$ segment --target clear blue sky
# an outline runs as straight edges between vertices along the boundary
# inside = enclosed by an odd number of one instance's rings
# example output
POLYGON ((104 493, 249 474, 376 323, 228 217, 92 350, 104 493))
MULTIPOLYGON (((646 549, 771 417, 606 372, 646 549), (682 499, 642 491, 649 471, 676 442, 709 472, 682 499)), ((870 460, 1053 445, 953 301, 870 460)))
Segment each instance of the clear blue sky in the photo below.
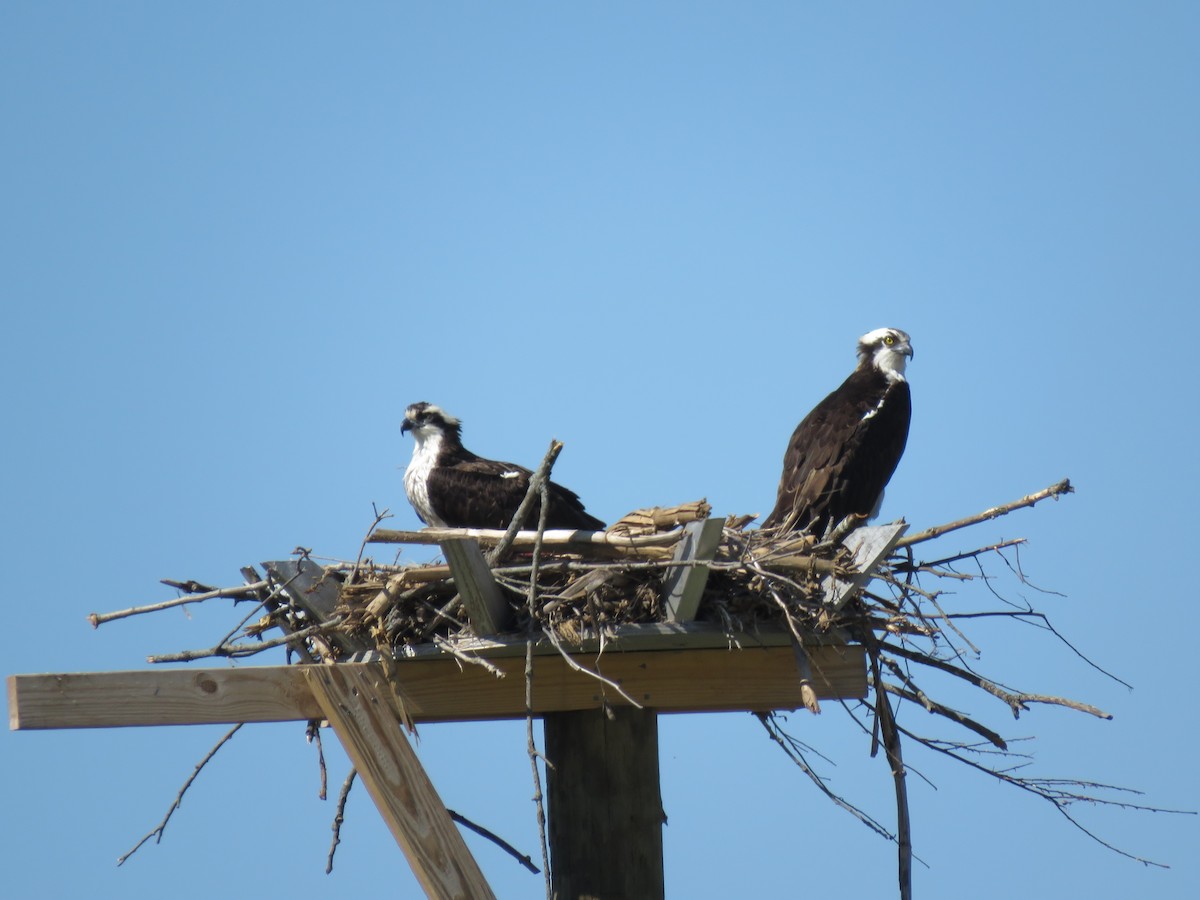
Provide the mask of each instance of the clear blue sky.
MULTIPOLYGON (((1079 494, 944 541, 947 553, 1018 535, 1031 539, 1021 561, 1044 595, 995 570, 998 591, 1036 601, 1083 652, 1136 687, 1128 692, 1034 629, 974 624, 982 672, 1023 690, 1070 695, 1113 711, 1112 723, 1041 707, 1017 722, 979 696, 968 710, 1012 736, 1036 736, 1032 774, 1089 778, 1139 789, 1151 805, 1200 810, 1192 695, 1194 592, 1188 588, 1197 497, 1195 388, 1200 272, 1200 8, 1190 3, 547 4, 6 3, 0 14, 0 264, 5 308, 3 520, 8 632, 2 673, 141 668, 148 653, 211 645, 236 619, 228 606, 164 614, 92 631, 85 615, 172 596, 160 577, 237 584, 239 568, 307 546, 325 557, 354 557, 376 503, 413 527, 400 478, 411 447, 397 428, 404 404, 430 399, 465 419, 467 444, 485 455, 535 465, 552 437, 567 443, 555 473, 609 521, 635 507, 707 497, 719 513, 768 511, 786 438, 800 417, 850 370, 856 336, 886 323, 913 335, 914 429, 882 514, 927 527, 1072 477, 1079 494)), ((10 896, 152 898, 379 891, 416 897, 416 884, 362 789, 353 794, 333 876, 323 874, 333 802, 318 801, 316 757, 299 724, 245 728, 199 778, 163 839, 117 870, 114 860, 156 823, 221 727, 0 734, 0 858, 10 896)), ((661 728, 669 896, 893 895, 894 850, 817 794, 746 715, 664 718, 661 728)), ((911 786, 919 897, 1198 896, 1197 819, 1078 809, 1105 840, 1173 866, 1155 871, 1113 855, 1071 828, 1051 807, 913 750, 911 786)), ((424 727, 418 750, 449 805, 538 855, 522 724, 424 727)), ((846 716, 831 708, 819 718, 793 716, 792 729, 827 756, 835 788, 890 823, 891 778, 846 716)), ((542 884, 488 844, 468 839, 501 898, 539 897, 542 884)), ((997 603, 979 583, 953 598, 965 610, 997 603)), ((325 744, 334 791, 348 766, 331 735, 325 744)))

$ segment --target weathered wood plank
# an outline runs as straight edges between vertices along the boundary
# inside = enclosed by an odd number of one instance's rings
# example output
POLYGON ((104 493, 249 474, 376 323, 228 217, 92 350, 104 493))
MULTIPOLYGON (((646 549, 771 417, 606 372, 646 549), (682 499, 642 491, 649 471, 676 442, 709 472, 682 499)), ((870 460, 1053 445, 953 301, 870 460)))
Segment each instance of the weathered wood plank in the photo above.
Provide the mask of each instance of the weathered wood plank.
POLYGON ((659 900, 665 896, 662 828, 664 820, 660 788, 657 717, 654 711, 625 707, 611 710, 588 710, 547 715, 544 721, 547 774, 548 840, 552 865, 554 896, 563 900, 583 898, 637 898, 641 900, 659 900))
MULTIPOLYGON (((263 566, 297 607, 305 611, 314 622, 326 622, 334 615, 341 588, 341 580, 327 573, 323 567, 306 558, 301 559, 263 562, 263 566)), ((370 645, 340 632, 332 631, 324 638, 335 644, 346 654, 365 649, 370 645)))
POLYGON ((862 587, 873 577, 877 567, 889 554, 909 526, 903 521, 876 526, 860 527, 847 536, 843 544, 853 555, 855 573, 849 580, 827 575, 821 582, 826 610, 836 612, 862 587))
MULTIPOLYGON (((301 665, 212 669, 165 669, 124 672, 8 676, 10 727, 16 730, 306 720, 323 716, 304 680, 301 665)), ((800 683, 791 646, 677 651, 607 652, 597 662, 594 654, 578 654, 574 659, 616 681, 640 703, 663 712, 679 712, 795 709, 802 705, 800 683)), ((507 677, 497 678, 479 666, 461 666, 454 658, 399 660, 396 666, 406 709, 416 722, 463 721, 524 717, 524 659, 504 656, 492 661, 507 677)), ((622 697, 592 677, 573 671, 559 655, 534 657, 534 710, 536 714, 623 705, 622 697)), ((866 697, 866 657, 860 646, 809 647, 814 687, 821 699, 866 697)), ((379 663, 342 663, 337 668, 379 668, 379 663)))
POLYGON ((299 666, 308 686, 332 726, 427 895, 440 900, 467 900, 495 898, 492 891, 402 730, 389 685, 381 669, 353 666, 299 666))
POLYGON ((327 577, 324 568, 306 558, 263 562, 264 569, 275 579, 298 607, 307 611, 314 621, 321 622, 328 620, 333 614, 337 601, 341 583, 332 577, 327 577))
POLYGON ((7 680, 10 726, 12 730, 286 721, 322 718, 321 711, 299 673, 299 665, 208 669, 162 669, 108 672, 10 675, 7 680))
MULTIPOLYGON (((663 596, 667 611, 666 619, 670 622, 688 622, 695 617, 709 574, 708 567, 702 565, 680 566, 671 570, 665 579, 663 596)), ((710 518, 684 525, 682 539, 676 548, 674 560, 678 562, 690 561, 699 563, 711 561, 719 545, 723 532, 724 520, 720 518, 710 518)))
POLYGON ((507 628, 511 616, 510 611, 476 540, 465 538, 444 541, 439 545, 449 565, 457 589, 462 600, 475 633, 479 635, 490 635, 499 633, 507 628))

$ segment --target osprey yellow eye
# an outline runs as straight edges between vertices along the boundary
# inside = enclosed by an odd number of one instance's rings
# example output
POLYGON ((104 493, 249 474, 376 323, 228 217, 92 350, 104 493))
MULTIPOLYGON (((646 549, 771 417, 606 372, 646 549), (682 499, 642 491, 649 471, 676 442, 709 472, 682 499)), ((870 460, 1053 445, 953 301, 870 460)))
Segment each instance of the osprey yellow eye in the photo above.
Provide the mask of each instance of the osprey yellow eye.
POLYGON ((891 345, 895 343, 895 338, 891 335, 886 335, 883 342, 887 345, 891 345))

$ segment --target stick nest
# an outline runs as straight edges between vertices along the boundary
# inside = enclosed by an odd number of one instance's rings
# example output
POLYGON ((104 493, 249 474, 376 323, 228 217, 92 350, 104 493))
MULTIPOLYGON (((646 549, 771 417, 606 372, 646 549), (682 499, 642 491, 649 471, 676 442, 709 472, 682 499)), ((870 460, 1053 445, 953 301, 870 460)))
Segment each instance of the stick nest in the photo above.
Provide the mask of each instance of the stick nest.
MULTIPOLYGON (((664 622, 666 618, 665 581, 676 568, 674 540, 649 541, 637 546, 542 543, 536 578, 528 543, 515 547, 510 557, 492 571, 511 609, 511 632, 549 631, 570 644, 599 635, 618 625, 664 622), (533 580, 534 603, 528 603, 533 580)), ((729 516, 713 560, 705 564, 710 572, 695 619, 744 633, 765 625, 779 627, 789 620, 804 631, 827 630, 839 624, 822 610, 821 578, 831 573, 849 574, 852 562, 845 548, 831 540, 820 544, 810 536, 745 529, 754 516, 729 516)), ((464 615, 449 567, 438 563, 401 567, 377 564, 370 560, 351 566, 339 564, 326 568, 330 576, 342 580, 336 614, 341 632, 357 641, 371 640, 380 651, 396 652, 409 645, 489 635, 476 634, 464 615)), ((702 500, 673 507, 636 510, 608 529, 607 535, 635 539, 678 537, 680 526, 708 518, 710 506, 702 500)))

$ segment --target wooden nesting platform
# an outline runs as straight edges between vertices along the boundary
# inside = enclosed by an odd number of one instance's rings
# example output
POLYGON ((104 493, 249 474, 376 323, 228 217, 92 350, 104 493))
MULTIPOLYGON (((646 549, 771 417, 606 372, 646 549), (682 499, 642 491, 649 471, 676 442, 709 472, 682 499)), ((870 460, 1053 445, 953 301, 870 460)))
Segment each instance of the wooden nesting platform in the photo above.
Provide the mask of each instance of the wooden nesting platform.
MULTIPOLYGON (((389 683, 406 723, 500 719, 633 705, 663 713, 788 710, 811 705, 811 699, 864 699, 868 688, 864 650, 834 629, 821 636, 764 620, 742 630, 712 621, 695 621, 715 558, 720 558, 723 520, 702 517, 662 533, 624 539, 594 535, 641 558, 649 548, 672 564, 641 587, 665 621, 617 624, 565 636, 542 622, 531 645, 529 635, 475 637, 512 626, 514 604, 506 602, 480 547, 497 536, 480 532, 403 533, 402 540, 439 544, 449 565, 408 569, 358 594, 374 600, 353 601, 352 584, 306 558, 264 564, 293 618, 270 620, 286 631, 315 623, 343 622, 310 645, 309 661, 352 668, 357 676, 389 683), (462 604, 466 628, 423 644, 405 643, 382 627, 398 582, 407 583, 415 573, 418 583, 435 574, 462 604), (525 653, 532 657, 532 706, 526 707, 525 653), (363 610, 372 610, 373 631, 363 626, 363 610)), ((10 725, 14 730, 310 720, 323 717, 311 687, 311 665, 285 665, 17 675, 8 677, 10 725)), ((812 581, 816 609, 835 612, 887 554, 905 527, 900 524, 858 529, 846 542, 850 564, 812 581)), ((569 589, 543 608, 556 607, 569 589)))
MULTIPOLYGON (((308 670, 324 667, 292 665, 138 670, 123 672, 12 675, 8 679, 10 727, 15 730, 317 720, 324 716, 307 682, 308 670)), ((642 705, 665 713, 792 709, 802 705, 794 648, 784 633, 742 635, 742 649, 727 649, 728 637, 714 629, 697 625, 668 628, 629 626, 598 657, 595 651, 571 654, 572 661, 611 680, 642 705)), ((393 690, 414 723, 517 718, 525 717, 524 642, 488 642, 494 646, 473 651, 491 662, 504 677, 480 666, 464 664, 436 648, 398 659, 385 669, 383 662, 346 662, 337 665, 385 682, 390 671, 393 690)), ((552 646, 540 645, 534 658, 533 714, 630 705, 622 695, 594 677, 572 667, 552 646)), ((819 698, 863 698, 867 691, 865 659, 861 646, 807 646, 814 675, 812 683, 819 698)))
POLYGON ((481 550, 494 534, 422 534, 416 541, 440 545, 446 565, 341 570, 302 559, 265 563, 267 578, 247 568, 244 595, 269 611, 246 635, 280 628, 302 664, 16 675, 7 678, 10 724, 13 730, 326 720, 332 727, 429 897, 488 899, 494 896, 404 734, 418 723, 541 717, 556 765, 548 771, 549 838, 556 892, 561 896, 663 896, 656 715, 662 713, 812 709, 819 699, 863 699, 868 693, 866 653, 839 626, 839 612, 896 544, 904 524, 857 530, 834 557, 820 559, 771 548, 771 562, 788 570, 779 582, 796 590, 787 602, 765 585, 760 553, 723 520, 708 519, 706 504, 700 518, 637 537, 599 533, 581 538, 602 553, 585 558, 567 548, 543 573, 535 563, 524 577, 547 589, 521 604, 520 569, 494 566, 481 550), (592 837, 603 832, 616 866, 605 860, 592 837), (786 610, 778 620, 759 614, 775 602, 786 610), (715 587, 708 576, 725 561, 715 587), (705 605, 720 611, 702 621, 705 605))

